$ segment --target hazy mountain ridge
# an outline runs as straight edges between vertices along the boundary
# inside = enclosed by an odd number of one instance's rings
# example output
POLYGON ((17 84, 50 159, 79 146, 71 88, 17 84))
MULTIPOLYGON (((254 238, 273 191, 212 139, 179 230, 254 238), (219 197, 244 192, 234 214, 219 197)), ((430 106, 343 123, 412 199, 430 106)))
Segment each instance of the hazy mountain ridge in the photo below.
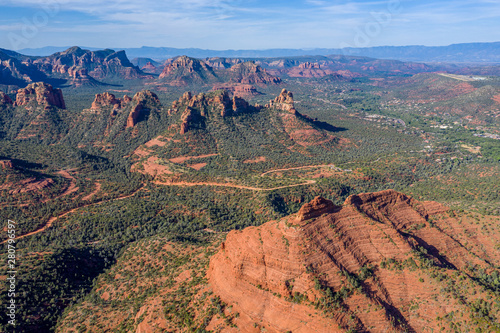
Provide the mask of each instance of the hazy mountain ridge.
MULTIPOLYGON (((201 58, 210 57, 244 57, 248 58, 257 57, 273 57, 315 55, 329 55, 333 54, 354 55, 386 59, 394 59, 407 61, 428 62, 454 62, 465 63, 469 62, 488 63, 500 63, 500 41, 492 43, 463 43, 444 46, 424 46, 420 45, 400 46, 385 46, 354 48, 350 47, 342 49, 334 48, 290 49, 246 50, 211 50, 191 48, 150 47, 132 48, 123 48, 131 58, 144 57, 160 60, 182 55, 201 58)), ((68 47, 46 47, 37 49, 23 49, 18 52, 30 55, 46 55, 66 49, 68 47)))
MULTIPOLYGON (((260 58, 256 57, 250 58, 241 57, 237 58, 194 58, 185 55, 171 58, 161 62, 156 61, 151 58, 135 58, 132 64, 124 50, 116 51, 109 49, 94 51, 86 50, 79 47, 73 47, 44 57, 27 56, 8 50, 0 51, 1 62, 0 67, 0 83, 7 92, 13 86, 18 88, 32 82, 43 81, 56 86, 89 87, 103 85, 120 85, 129 84, 122 81, 141 81, 143 85, 152 85, 167 91, 166 86, 186 86, 234 83, 242 85, 266 86, 280 84, 283 78, 320 78, 326 76, 340 80, 389 74, 397 76, 439 71, 454 73, 492 75, 498 72, 498 66, 468 67, 443 63, 429 64, 396 60, 378 59, 360 56, 344 55, 289 56, 285 57, 260 58)), ((246 91, 246 94, 255 94, 252 87, 234 88, 227 89, 246 91)))

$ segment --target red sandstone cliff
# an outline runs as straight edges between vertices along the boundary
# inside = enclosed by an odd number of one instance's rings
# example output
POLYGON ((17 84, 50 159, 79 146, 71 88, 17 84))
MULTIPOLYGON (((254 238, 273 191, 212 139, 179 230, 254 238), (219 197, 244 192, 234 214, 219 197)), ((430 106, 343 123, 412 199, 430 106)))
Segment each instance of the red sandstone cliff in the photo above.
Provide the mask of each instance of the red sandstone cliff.
MULTIPOLYGON (((455 298, 443 291, 440 281, 472 266, 486 268, 500 263, 500 259, 493 246, 477 251, 467 250, 452 229, 447 233, 433 226, 432 219, 443 219, 452 228, 460 227, 459 223, 445 214, 446 208, 436 203, 421 203, 393 190, 350 196, 341 207, 335 207, 331 201, 319 197, 304 206, 297 214, 256 227, 249 227, 242 231, 231 231, 219 251, 211 260, 207 275, 214 292, 239 314, 238 330, 242 332, 259 332, 261 328, 269 332, 345 332, 349 330, 360 332, 423 332, 429 329, 437 331, 448 326, 436 319, 454 311, 474 318, 468 307, 479 296, 469 293, 455 298), (443 276, 437 280, 432 274, 443 276)), ((481 241, 469 236, 469 247, 481 241)))
POLYGON ((55 73, 69 76, 74 84, 79 85, 86 83, 96 83, 91 79, 101 79, 109 77, 118 77, 121 79, 129 79, 142 78, 146 77, 139 69, 131 64, 124 51, 116 51, 108 49, 97 51, 91 51, 82 49, 78 47, 72 47, 62 52, 59 52, 47 57, 42 57, 33 61, 33 65, 46 74, 50 74, 55 73))
POLYGON ((24 106, 28 104, 33 101, 40 105, 49 106, 54 106, 62 109, 66 109, 61 89, 54 89, 51 85, 41 82, 33 83, 22 89, 19 89, 16 96, 15 106, 24 106))
POLYGON ((132 99, 132 103, 134 104, 133 108, 129 115, 127 119, 127 128, 135 126, 139 120, 141 116, 144 111, 148 110, 148 107, 145 105, 151 105, 160 106, 161 104, 158 96, 154 93, 148 90, 137 92, 132 99))
POLYGON ((179 112, 179 109, 183 110, 181 117, 180 134, 185 134, 190 128, 192 123, 198 121, 202 118, 208 117, 211 113, 213 116, 218 115, 224 117, 232 116, 239 113, 244 113, 256 111, 256 107, 251 106, 242 98, 236 96, 230 97, 228 91, 224 90, 219 90, 208 94, 202 93, 194 96, 189 92, 184 93, 180 100, 174 101, 168 112, 171 114, 179 112))
POLYGON ((99 110, 104 107, 108 106, 112 106, 114 110, 115 109, 119 109, 122 108, 133 99, 126 95, 121 99, 114 96, 116 95, 106 92, 105 92, 101 94, 96 94, 96 95, 91 107, 92 110, 99 110))
POLYGON ((279 95, 273 100, 270 100, 268 104, 266 104, 267 109, 268 108, 274 108, 288 112, 294 114, 297 112, 294 106, 294 101, 292 92, 290 92, 285 89, 283 89, 279 95))
POLYGON ((9 96, 3 92, 0 91, 0 105, 5 105, 7 104, 12 105, 13 103, 13 102, 9 96))
POLYGON ((281 79, 275 76, 268 73, 265 69, 253 62, 246 62, 235 65, 228 70, 232 76, 231 81, 244 84, 250 84, 265 85, 270 84, 272 85, 281 83, 281 79))

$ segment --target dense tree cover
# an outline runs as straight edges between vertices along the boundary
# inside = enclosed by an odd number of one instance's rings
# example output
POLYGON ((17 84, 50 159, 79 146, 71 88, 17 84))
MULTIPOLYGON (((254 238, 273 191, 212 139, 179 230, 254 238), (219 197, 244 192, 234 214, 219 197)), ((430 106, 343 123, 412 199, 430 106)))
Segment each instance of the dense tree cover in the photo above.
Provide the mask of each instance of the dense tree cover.
MULTIPOLYGON (((90 291, 93 285, 93 280, 114 262, 116 253, 107 248, 84 247, 80 248, 73 247, 56 249, 52 252, 46 252, 32 258, 23 257, 19 262, 23 263, 18 272, 19 279, 16 288, 17 295, 15 299, 17 303, 17 324, 15 332, 48 332, 53 330, 54 326, 65 307, 76 302, 81 297, 90 291)), ((1 322, 0 327, 6 333, 8 328, 3 325, 7 322, 4 311, 0 314, 1 322)), ((7 298, 4 292, 1 293, 2 304, 7 304, 7 298)))

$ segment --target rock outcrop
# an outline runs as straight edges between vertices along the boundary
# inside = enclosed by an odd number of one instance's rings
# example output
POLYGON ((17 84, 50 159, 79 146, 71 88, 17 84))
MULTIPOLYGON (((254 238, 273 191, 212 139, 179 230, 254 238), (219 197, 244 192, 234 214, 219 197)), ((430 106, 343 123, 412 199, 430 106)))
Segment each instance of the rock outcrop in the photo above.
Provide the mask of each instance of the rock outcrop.
POLYGON ((288 112, 292 114, 297 114, 297 110, 295 109, 293 96, 292 92, 290 92, 285 89, 283 89, 279 95, 273 100, 270 100, 268 104, 266 104, 267 109, 268 108, 273 108, 288 112))
POLYGON ((295 67, 291 68, 286 71, 286 74, 291 77, 317 78, 335 74, 335 71, 331 70, 327 68, 322 68, 322 66, 318 63, 304 62, 295 67))
POLYGON ((12 195, 31 192, 38 191, 51 187, 56 182, 51 178, 37 179, 32 177, 23 180, 15 184, 10 185, 9 194, 12 195))
POLYGON ((160 80, 166 81, 170 84, 176 86, 185 86, 191 84, 202 84, 214 81, 218 81, 212 67, 197 59, 184 56, 182 56, 177 58, 169 64, 166 64, 162 72, 159 77, 160 80))
POLYGON ((171 109, 176 109, 181 105, 186 105, 185 110, 181 117, 181 127, 180 134, 185 134, 191 126, 191 123, 198 122, 211 114, 215 115, 218 114, 223 118, 232 114, 232 102, 227 91, 222 90, 209 94, 201 94, 193 96, 188 92, 183 95, 178 101, 174 102, 171 109))
POLYGON ((142 104, 137 104, 132 110, 129 115, 127 119, 127 124, 126 126, 127 128, 134 127, 138 121, 139 118, 143 109, 143 108, 142 104))
POLYGON ((91 81, 89 77, 100 80, 100 79, 117 77, 121 79, 132 79, 145 77, 143 73, 129 61, 124 51, 120 51, 116 52, 109 49, 97 51, 91 51, 82 49, 78 47, 72 47, 65 51, 56 53, 50 56, 36 59, 32 62, 38 69, 48 74, 53 74, 68 75, 76 85, 91 81))
POLYGON ((214 292, 240 316, 236 324, 241 332, 254 332, 253 326, 271 332, 345 332, 349 330, 361 332, 422 332, 428 329, 437 331, 442 324, 437 318, 442 318, 452 311, 470 313, 468 304, 483 296, 468 294, 457 297, 454 290, 446 289, 447 281, 438 282, 459 275, 464 279, 469 279, 461 271, 473 266, 487 270, 500 262, 500 257, 495 253, 494 246, 481 247, 481 240, 470 237, 458 240, 455 230, 460 230, 464 226, 446 213, 446 208, 436 203, 419 202, 392 189, 375 193, 355 195, 348 198, 342 207, 335 207, 331 201, 318 197, 302 207, 298 214, 266 223, 259 227, 249 227, 241 231, 231 231, 217 254, 212 257, 207 275, 214 292), (482 248, 473 252, 464 247, 462 242, 468 242, 468 248, 482 248), (442 276, 436 280, 430 272, 442 276), (434 227, 437 220, 443 227, 434 227))
POLYGON ((217 116, 224 117, 234 116, 241 113, 246 113, 255 112, 258 108, 250 105, 244 99, 237 96, 231 97, 227 90, 220 90, 208 93, 202 93, 194 96, 189 92, 185 92, 179 100, 173 102, 172 106, 168 111, 169 114, 174 114, 179 112, 179 110, 183 110, 181 117, 181 125, 180 134, 185 134, 190 129, 193 122, 199 123, 208 118, 217 116))
POLYGON ((321 66, 317 63, 314 63, 306 62, 299 65, 299 68, 304 69, 319 69, 320 67, 321 66))
POLYGON ((185 134, 189 129, 190 124, 193 120, 195 117, 195 112, 192 108, 188 106, 183 113, 182 112, 181 119, 180 134, 185 134))
POLYGON ((141 69, 142 71, 150 73, 156 73, 157 69, 157 67, 152 64, 154 63, 150 62, 147 62, 141 69))
POLYGON ((297 222, 300 224, 306 221, 324 214, 330 213, 334 210, 335 206, 332 201, 331 201, 319 196, 314 198, 311 202, 306 204, 302 206, 297 215, 297 222))
POLYGON ((232 100, 232 109, 233 113, 243 113, 248 111, 250 107, 249 103, 244 99, 237 96, 234 96, 232 100))
POLYGON ((118 109, 122 108, 132 100, 129 96, 125 95, 122 99, 118 98, 115 97, 115 95, 108 92, 105 92, 101 94, 96 94, 96 95, 91 107, 92 110, 100 110, 105 107, 110 106, 114 109, 118 109))
POLYGON ((113 106, 113 108, 119 108, 121 103, 120 102, 113 94, 106 92, 105 92, 101 94, 96 94, 95 98, 92 104, 91 109, 97 110, 103 108, 101 107, 109 106, 113 106))
POLYGON ((23 106, 27 105, 32 102, 36 102, 39 106, 40 105, 47 107, 53 106, 62 109, 66 108, 61 89, 54 89, 51 85, 41 82, 33 83, 22 89, 19 89, 16 96, 15 106, 23 106))
POLYGON ((149 106, 153 106, 157 107, 161 106, 161 102, 156 94, 148 90, 137 92, 132 99, 132 102, 134 106, 127 119, 127 123, 126 128, 134 127, 138 123, 143 115, 149 111, 149 106))
POLYGON ((0 168, 5 169, 13 169, 14 167, 13 162, 10 160, 0 160, 0 168))
POLYGON ((228 70, 231 74, 231 81, 243 84, 260 85, 266 85, 270 84, 273 85, 281 83, 281 79, 268 73, 265 69, 253 62, 246 62, 235 65, 228 70))
POLYGON ((13 102, 9 96, 3 92, 0 91, 0 105, 12 105, 13 103, 13 102))

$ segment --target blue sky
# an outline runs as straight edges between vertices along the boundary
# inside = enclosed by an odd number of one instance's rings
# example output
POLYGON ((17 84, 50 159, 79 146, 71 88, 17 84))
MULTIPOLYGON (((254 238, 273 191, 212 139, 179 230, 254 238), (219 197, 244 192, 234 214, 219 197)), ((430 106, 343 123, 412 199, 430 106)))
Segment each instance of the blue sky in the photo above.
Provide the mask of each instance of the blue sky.
POLYGON ((0 7, 0 47, 10 49, 33 48, 47 46, 78 46, 119 48, 149 46, 188 47, 218 49, 320 48, 357 47, 389 45, 448 45, 454 43, 500 41, 500 0, 452 0, 448 1, 410 0, 277 0, 167 0, 2 0, 0 7))

